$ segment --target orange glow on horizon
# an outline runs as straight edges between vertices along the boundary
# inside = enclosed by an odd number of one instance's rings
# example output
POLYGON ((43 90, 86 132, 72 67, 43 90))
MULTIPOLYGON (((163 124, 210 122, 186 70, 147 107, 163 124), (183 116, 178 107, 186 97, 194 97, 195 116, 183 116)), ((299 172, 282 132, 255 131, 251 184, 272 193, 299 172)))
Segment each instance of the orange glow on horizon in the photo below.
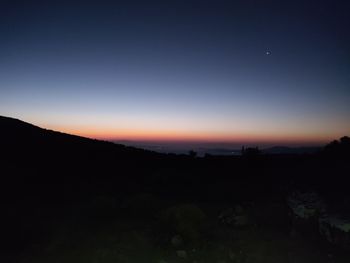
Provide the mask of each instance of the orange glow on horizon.
POLYGON ((173 130, 143 130, 115 129, 109 130, 101 128, 80 129, 57 127, 58 128, 52 127, 52 129, 67 133, 90 138, 111 141, 125 140, 136 141, 165 142, 198 142, 221 143, 246 143, 269 144, 274 144, 278 145, 287 144, 303 144, 307 145, 314 144, 324 144, 338 138, 334 138, 330 135, 300 134, 292 134, 262 133, 244 132, 246 133, 212 132, 204 132, 173 130))
POLYGON ((86 119, 71 117, 71 119, 66 118, 61 121, 52 121, 48 118, 40 120, 40 121, 28 118, 30 123, 44 128, 94 139, 110 141, 126 141, 163 143, 208 143, 246 145, 264 146, 269 145, 273 146, 279 145, 292 146, 323 145, 341 137, 347 134, 348 126, 340 127, 334 125, 320 126, 307 126, 307 123, 290 123, 284 124, 270 122, 264 125, 261 123, 258 129, 255 125, 238 121, 231 123, 224 128, 219 125, 204 125, 200 122, 194 123, 186 123, 162 122, 162 126, 155 122, 151 124, 149 121, 137 122, 133 122, 126 119, 122 120, 105 118, 86 119))
POLYGON ((247 118, 232 118, 228 120, 224 118, 205 118, 201 116, 194 118, 183 116, 171 116, 166 118, 162 118, 158 116, 121 115, 121 116, 93 114, 80 115, 72 114, 67 116, 63 115, 52 116, 50 113, 39 118, 33 114, 14 116, 40 127, 53 130, 85 137, 109 141, 128 141, 158 143, 210 143, 261 146, 262 147, 269 145, 274 146, 278 145, 293 146, 300 146, 323 145, 343 136, 349 135, 350 127, 349 122, 345 122, 340 119, 334 118, 323 122, 311 121, 309 119, 293 120, 258 119, 254 121, 247 118))

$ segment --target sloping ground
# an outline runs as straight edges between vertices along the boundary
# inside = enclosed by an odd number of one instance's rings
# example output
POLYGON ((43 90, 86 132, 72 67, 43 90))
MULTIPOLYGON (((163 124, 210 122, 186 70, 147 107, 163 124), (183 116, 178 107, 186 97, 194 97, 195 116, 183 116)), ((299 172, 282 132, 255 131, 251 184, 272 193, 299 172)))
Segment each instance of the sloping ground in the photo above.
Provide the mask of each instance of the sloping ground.
POLYGON ((176 262, 258 262, 293 262, 350 262, 349 252, 335 246, 314 233, 295 232, 289 216, 286 195, 296 189, 318 190, 335 208, 349 191, 347 182, 349 163, 344 159, 318 155, 218 157, 194 158, 186 156, 163 155, 113 144, 45 130, 17 120, 1 117, 0 122, 0 153, 1 183, 0 195, 1 213, 0 262, 155 262, 159 263, 176 262), (140 195, 143 191, 150 194, 140 195))
POLYGON ((218 219, 218 215, 220 204, 207 203, 182 205, 169 200, 157 200, 156 196, 138 195, 119 200, 106 197, 100 198, 87 203, 73 206, 68 214, 59 219, 46 238, 31 244, 14 262, 9 254, 6 262, 36 263, 41 262, 49 263, 53 262, 116 263, 153 262, 157 263, 196 262, 221 263, 225 262, 242 263, 304 263, 349 262, 350 254, 345 251, 337 249, 323 242, 317 241, 311 236, 291 235, 289 225, 287 219, 285 204, 260 202, 259 204, 244 206, 245 213, 251 219, 246 224, 238 226, 223 224, 218 219), (198 210, 205 215, 202 228, 191 223, 198 217, 198 210), (164 211, 176 211, 172 216, 174 221, 164 221, 164 211), (191 230, 198 231, 198 236, 193 240, 189 240, 191 230), (189 224, 192 230, 181 227, 177 229, 177 225, 189 224), (185 217, 184 221, 178 221, 180 214, 185 217), (262 211, 269 214, 262 215, 262 211))
MULTIPOLYGON (((0 145, 3 151, 2 152, 4 158, 10 154, 22 155, 31 153, 32 155, 45 156, 46 153, 56 155, 56 157, 63 153, 62 157, 77 154, 88 156, 88 153, 97 153, 107 157, 111 155, 118 156, 129 157, 131 156, 136 157, 140 156, 145 157, 157 154, 152 152, 109 142, 90 139, 82 137, 44 129, 16 119, 0 116, 0 145)), ((78 160, 80 156, 76 156, 78 160)))

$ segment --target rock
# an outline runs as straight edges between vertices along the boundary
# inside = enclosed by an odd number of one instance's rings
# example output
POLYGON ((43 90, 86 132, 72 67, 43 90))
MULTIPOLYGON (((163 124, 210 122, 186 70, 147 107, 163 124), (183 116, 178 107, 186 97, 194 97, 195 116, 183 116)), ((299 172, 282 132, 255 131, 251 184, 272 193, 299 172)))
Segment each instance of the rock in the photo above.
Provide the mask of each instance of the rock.
POLYGON ((313 192, 304 192, 304 193, 296 191, 291 194, 287 199, 287 204, 289 208, 290 212, 289 212, 292 223, 292 229, 291 233, 298 234, 296 233, 309 234, 318 234, 318 221, 319 217, 326 213, 326 206, 325 204, 319 195, 313 192))
POLYGON ((227 224, 231 224, 232 222, 232 215, 234 214, 234 210, 231 208, 229 208, 225 210, 220 213, 218 217, 221 222, 227 224))
POLYGON ((345 216, 333 215, 326 215, 326 214, 319 218, 319 229, 320 233, 328 242, 332 244, 346 249, 350 249, 350 220, 344 217, 345 216))
POLYGON ((250 224, 250 222, 249 218, 247 214, 241 206, 237 205, 233 210, 233 208, 229 208, 220 213, 218 217, 221 222, 228 225, 232 225, 237 227, 241 227, 246 226, 250 224))
POLYGON ((171 243, 174 247, 178 247, 182 245, 183 244, 183 240, 181 236, 180 235, 176 235, 171 238, 171 243))
POLYGON ((325 212, 326 209, 325 204, 322 200, 316 193, 312 192, 308 193, 294 192, 287 199, 287 203, 292 212, 292 213, 296 218, 305 219, 309 219, 315 217, 317 217, 325 212))
POLYGON ((245 226, 249 224, 249 221, 247 216, 245 215, 236 215, 234 221, 235 221, 234 225, 235 223, 235 226, 245 226))
POLYGON ((178 257, 183 259, 187 259, 187 252, 184 250, 177 250, 176 253, 178 257))
POLYGON ((316 193, 304 193, 296 192, 287 198, 287 203, 291 211, 293 223, 293 227, 299 230, 303 230, 308 232, 312 231, 324 237, 325 240, 332 244, 346 249, 350 249, 350 218, 340 215, 328 214, 326 205, 316 193))

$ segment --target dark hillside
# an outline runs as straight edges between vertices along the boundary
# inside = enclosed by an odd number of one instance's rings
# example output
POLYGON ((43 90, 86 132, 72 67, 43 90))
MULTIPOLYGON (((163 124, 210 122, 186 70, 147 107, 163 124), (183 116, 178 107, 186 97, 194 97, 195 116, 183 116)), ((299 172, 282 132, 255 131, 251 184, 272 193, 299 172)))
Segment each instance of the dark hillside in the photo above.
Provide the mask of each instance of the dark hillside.
POLYGON ((100 262, 143 262, 148 256, 149 262, 166 262, 162 258, 169 258, 169 262, 188 262, 199 259, 203 262, 216 262, 218 258, 237 262, 329 262, 327 254, 332 254, 332 262, 349 262, 345 252, 350 244, 350 237, 347 231, 348 223, 324 214, 318 205, 324 203, 329 213, 348 217, 350 210, 348 137, 333 142, 319 152, 304 154, 268 154, 255 150, 241 156, 214 156, 196 157, 195 152, 188 155, 161 154, 103 141, 99 141, 43 129, 15 119, 0 116, 0 159, 2 223, 1 232, 1 262, 95 262, 93 257, 98 257, 100 262), (312 213, 312 219, 300 217, 301 211, 303 216, 312 213), (331 228, 340 223, 339 230, 331 228), (325 237, 324 229, 331 233, 325 237))

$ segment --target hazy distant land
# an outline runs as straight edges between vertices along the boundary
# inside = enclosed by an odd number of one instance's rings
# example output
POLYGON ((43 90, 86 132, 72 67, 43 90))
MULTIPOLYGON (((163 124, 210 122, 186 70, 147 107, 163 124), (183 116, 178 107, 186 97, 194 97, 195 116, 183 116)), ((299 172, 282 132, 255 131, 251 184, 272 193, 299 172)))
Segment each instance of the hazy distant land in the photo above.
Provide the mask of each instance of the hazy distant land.
POLYGON ((192 150, 196 152, 199 156, 205 156, 205 154, 216 155, 220 156, 241 155, 242 146, 255 147, 259 147, 263 153, 270 154, 305 154, 314 153, 320 150, 324 146, 318 145, 320 146, 269 146, 261 147, 253 145, 247 145, 235 143, 207 143, 199 142, 195 143, 161 142, 137 141, 125 140, 116 140, 115 143, 122 144, 156 152, 163 153, 186 154, 192 150))

